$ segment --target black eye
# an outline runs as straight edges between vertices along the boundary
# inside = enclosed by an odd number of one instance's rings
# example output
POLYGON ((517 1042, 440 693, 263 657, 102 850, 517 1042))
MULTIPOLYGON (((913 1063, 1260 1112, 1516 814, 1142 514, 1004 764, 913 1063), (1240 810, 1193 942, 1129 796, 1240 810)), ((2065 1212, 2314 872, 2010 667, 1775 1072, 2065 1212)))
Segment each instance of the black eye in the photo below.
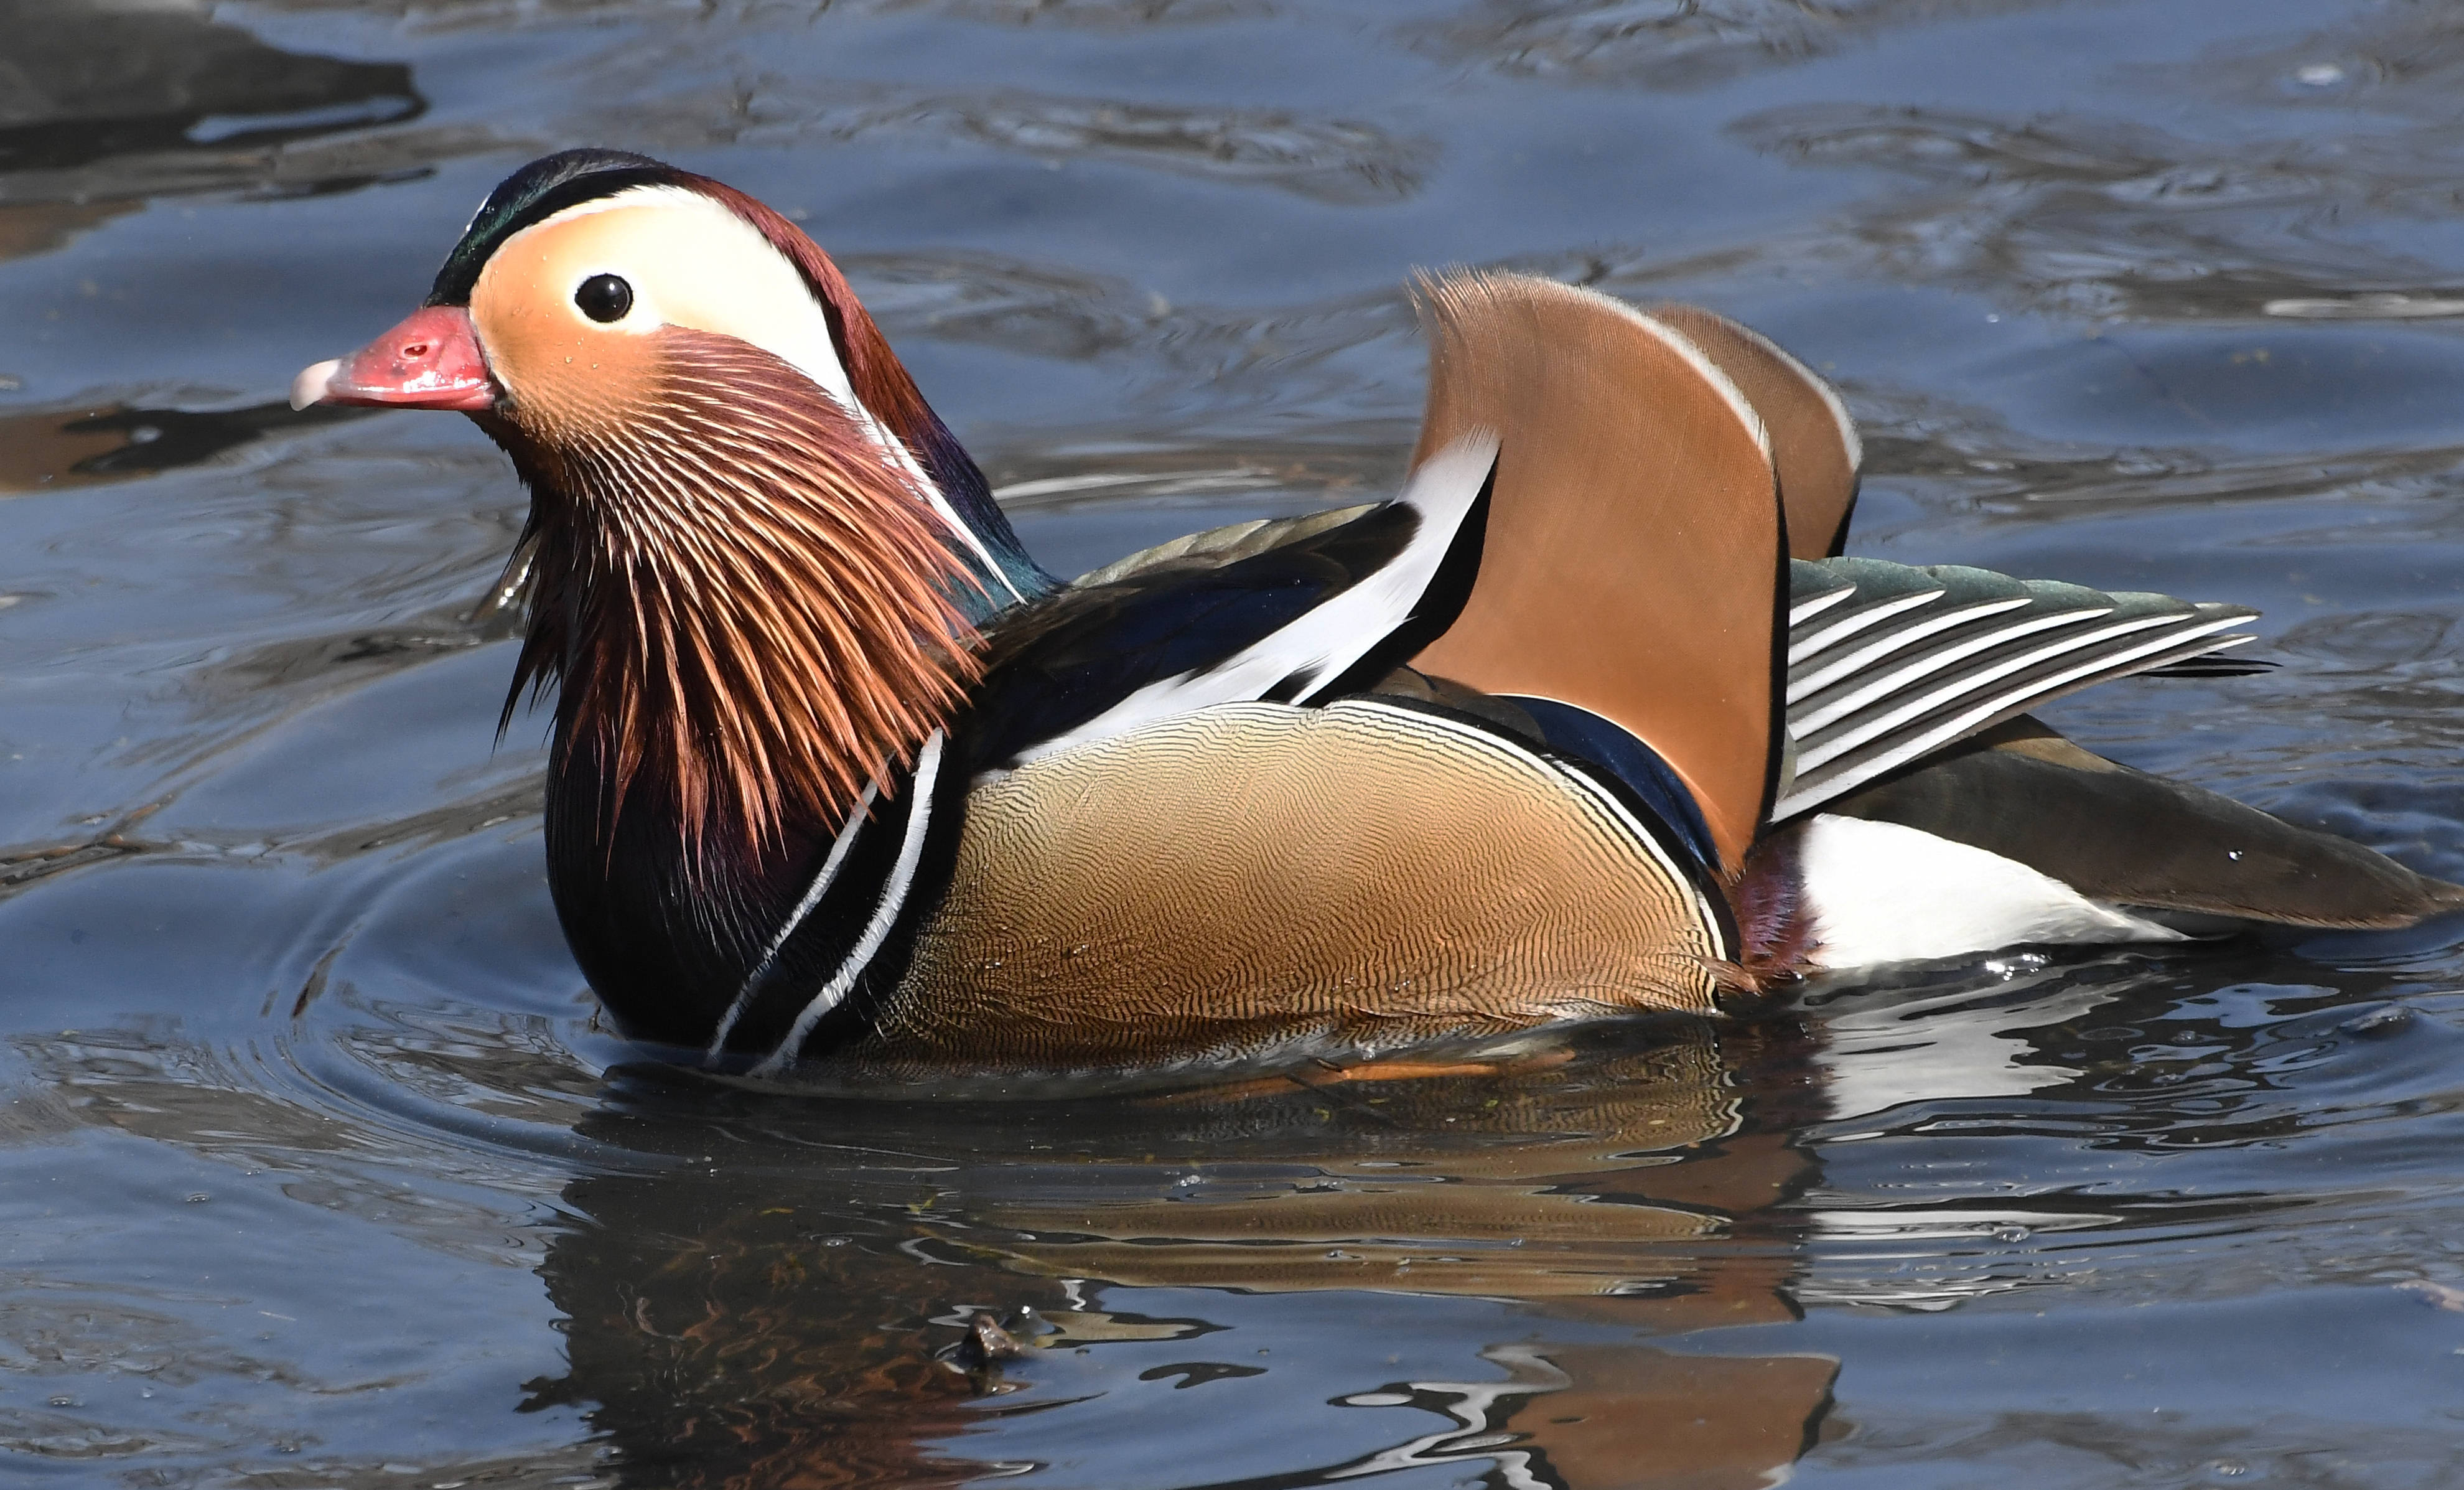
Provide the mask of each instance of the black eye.
POLYGON ((574 293, 575 303, 591 320, 605 323, 622 320, 629 311, 633 302, 633 293, 627 281, 614 275, 601 274, 584 280, 574 293))

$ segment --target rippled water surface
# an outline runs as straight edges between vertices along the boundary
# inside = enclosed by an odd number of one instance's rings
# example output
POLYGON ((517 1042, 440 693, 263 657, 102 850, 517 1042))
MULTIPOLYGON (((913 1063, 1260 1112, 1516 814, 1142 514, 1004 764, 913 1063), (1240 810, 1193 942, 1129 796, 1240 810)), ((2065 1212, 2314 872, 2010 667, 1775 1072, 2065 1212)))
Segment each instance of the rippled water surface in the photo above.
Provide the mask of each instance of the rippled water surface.
POLYGON ((287 379, 407 312, 485 189, 535 152, 585 141, 646 149, 745 187, 797 216, 836 255, 1050 567, 1070 572, 1190 528, 1387 491, 1417 417, 1421 358, 1399 285, 1416 264, 1509 264, 1636 298, 1690 297, 1756 323, 1838 380, 1868 433, 1868 491, 1851 551, 2258 603, 2276 674, 2118 684, 2055 711, 2085 742, 2464 878, 2464 16, 2447 5, 2255 0, 1479 0, 1300 6, 1259 0, 637 1, 0 0, 0 1479, 105 1486, 889 1485, 1531 1487, 2453 1486, 2464 1480, 2464 929, 1991 962, 1810 988, 1751 1018, 1599 1032, 1570 1061, 1486 1077, 1017 1103, 842 1101, 730 1090, 661 1068, 599 1027, 541 884, 539 720, 491 740, 513 653, 484 598, 522 505, 502 459, 458 418, 289 414, 287 379), (978 1310, 1009 1322, 1026 1349, 988 1363, 960 1347, 978 1310))

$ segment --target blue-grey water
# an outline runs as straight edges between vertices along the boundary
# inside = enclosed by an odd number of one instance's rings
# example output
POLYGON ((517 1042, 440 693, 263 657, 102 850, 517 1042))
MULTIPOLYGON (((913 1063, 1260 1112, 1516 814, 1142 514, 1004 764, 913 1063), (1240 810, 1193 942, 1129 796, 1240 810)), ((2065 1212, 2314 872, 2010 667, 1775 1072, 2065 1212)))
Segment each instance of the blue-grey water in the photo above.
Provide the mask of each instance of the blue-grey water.
POLYGON ((1416 265, 1500 264, 1736 314, 1837 379, 1869 436, 1857 552, 2260 604, 2266 677, 2112 685, 2054 711, 2086 743, 2464 878, 2464 11, 2425 0, 0 0, 0 1481, 127 1487, 1041 1486, 1753 1487, 2455 1486, 2464 1462, 2464 928, 1992 961, 1810 987, 1746 1019, 1601 1032, 1573 1063, 1513 1075, 1195 1099, 1001 1104, 824 1101, 721 1089, 649 1064, 597 1022, 541 884, 539 720, 492 739, 513 648, 480 610, 523 507, 502 458, 451 415, 292 416, 279 403, 294 369, 357 345, 408 310, 484 190, 534 153, 584 142, 651 150, 786 209, 835 254, 1049 566, 1069 572, 1199 525, 1352 501, 1391 488, 1419 411, 1421 358, 1401 287, 1416 265), (945 1360, 977 1310, 1013 1321, 1023 1354, 968 1374, 945 1360))

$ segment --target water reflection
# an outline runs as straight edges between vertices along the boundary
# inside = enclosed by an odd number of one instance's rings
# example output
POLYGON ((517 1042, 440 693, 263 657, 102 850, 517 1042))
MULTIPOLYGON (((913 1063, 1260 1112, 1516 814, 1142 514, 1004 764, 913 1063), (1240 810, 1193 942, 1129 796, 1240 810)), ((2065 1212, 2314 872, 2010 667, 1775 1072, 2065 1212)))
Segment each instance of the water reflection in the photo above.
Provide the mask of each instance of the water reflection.
POLYGON ((130 5, 90 0, 11 0, 0 16, 11 38, 7 59, 9 112, 0 128, 0 171, 64 171, 117 156, 273 144, 311 131, 401 122, 423 109, 406 66, 301 55, 268 46, 241 28, 215 22, 207 4, 130 5))
POLYGON ((1789 0, 1489 0, 1457 19, 1422 28, 1419 34, 1447 52, 1516 76, 1581 84, 1634 84, 1661 89, 1704 90, 1763 69, 1800 64, 1873 39, 1876 33, 1935 20, 2035 9, 2053 0, 1833 0, 1816 6, 1789 0))
MULTIPOLYGON (((2277 982, 2295 963, 2270 947, 2012 960, 1983 972, 1939 968, 1810 992, 1806 1012, 1601 1030, 1492 1074, 1361 1083, 1314 1069, 1228 1091, 994 1102, 857 1101, 727 1087, 663 1065, 592 1074, 573 1052, 578 1023, 373 993, 406 966, 473 986, 489 940, 441 959, 422 911, 451 902, 414 894, 371 911, 258 1034, 199 1038, 169 1023, 14 1041, 47 1097, 0 1111, 6 1144, 62 1145, 99 1132, 193 1154, 225 1176, 172 1185, 244 1210, 253 1234, 339 1237, 403 1278, 475 1264, 537 1269, 565 1358, 523 1382, 523 1422, 574 1418, 589 1454, 415 1456, 445 1479, 480 1467, 524 1483, 584 1468, 639 1486, 939 1484, 1030 1469, 1047 1485, 1304 1486, 1449 1465, 1507 1487, 1755 1487, 1857 1428, 1832 1407, 1841 1354, 1803 1307, 1920 1317, 2006 1295, 2065 1289, 2153 1302, 2281 1287, 2298 1278, 2418 1279, 2453 1212, 2428 1179, 2459 1131, 2458 1033, 2431 992, 2452 929, 2372 945, 2378 966, 2307 961, 2311 984, 2277 982), (979 1315, 1006 1324, 1009 1359, 967 1352, 979 1315)), ((16 1309, 52 1373, 131 1372, 166 1397, 78 1417, 0 1414, 0 1427, 185 1462, 244 1462, 246 1443, 179 1426, 248 1403, 365 1390, 364 1337, 312 1328, 275 1338, 228 1292, 120 1279, 162 1260, 143 1225, 46 1278, 79 1294, 16 1309)), ((363 1277, 286 1294, 280 1314, 363 1305, 363 1277)))
MULTIPOLYGON (((49 409, 0 414, 0 496, 39 492, 107 481, 134 479, 207 460, 267 436, 295 434, 338 421, 320 408, 295 414, 285 403, 267 403, 222 411, 193 411, 112 404, 99 408, 49 409)), ((346 417, 360 411, 335 411, 346 417)))
POLYGON ((2277 1285, 2290 1277, 2382 1278, 2405 1265, 2424 1196, 2387 1190, 2392 1129, 2453 1128, 2458 1033, 2427 1012, 2453 999, 2431 967, 2459 930, 2452 917, 2370 964, 2294 963, 2310 981, 2287 984, 2284 953, 2251 944, 2160 959, 2132 954, 2005 960, 1992 979, 1915 969, 1859 988, 1816 989, 1807 1001, 1829 1039, 1820 1056, 1834 1115, 1800 1135, 1822 1155, 1822 1181, 1801 1197, 1819 1234, 1797 1295, 1806 1301, 1930 1311, 2013 1290, 2096 1285, 2104 1293, 2212 1296, 2277 1285), (2337 1256, 2350 1226, 2372 1239, 2337 1256))
MULTIPOLYGON (((2354 231, 2346 223, 2452 220, 2455 140, 2442 66, 2368 100, 2397 112, 2425 108, 2432 117, 2387 129, 2322 131, 2311 98, 2235 99, 2276 105, 2279 138, 2225 142, 2100 112, 1991 113, 1862 103, 1794 104, 1748 116, 1729 127, 1758 148, 1808 166, 1882 173, 1898 186, 1837 225, 1851 237, 1775 245, 1780 256, 1838 261, 1851 255, 1865 267, 1912 282, 1955 283, 2004 303, 2070 316, 2172 322, 2412 319, 2458 315, 2453 266, 2409 251, 2383 231, 2354 231)), ((2251 93, 2255 79, 2281 80, 2312 66, 2345 76, 2324 43, 2194 66, 2139 67, 2135 80, 2171 91, 2251 93)), ((2396 48, 2420 40, 2429 58, 2453 49, 2452 20, 2430 9, 2405 6, 2387 11, 2396 48)))
MULTIPOLYGON (((1249 1422, 1287 1425, 1331 1407, 1377 1415, 1323 1435, 1378 1445, 1332 1458, 1277 1433, 1243 1446, 1233 1462, 1182 1482, 1299 1486, 1441 1462, 1480 1465, 1513 1486, 1763 1485, 1814 1440, 1837 1364, 1811 1356, 1689 1356, 1643 1343, 1692 1329, 1789 1320, 1798 1222, 1778 1208, 1814 1180, 1814 1165, 1788 1137, 1807 1068, 1801 1031, 1677 1026, 1543 1068, 1490 1077, 1357 1083, 1272 1079, 1244 1093, 960 1107, 825 1101, 723 1090, 665 1071, 629 1072, 580 1129, 590 1140, 668 1161, 656 1173, 577 1180, 563 1200, 590 1221, 552 1241, 541 1270, 567 1323, 570 1373, 535 1386, 533 1403, 587 1402, 633 1483, 674 1485, 925 1482, 1006 1461, 1005 1419, 1066 1411, 1090 1393, 1133 1396, 1145 1414, 1205 1412, 1177 1393, 1239 1381, 1249 1422), (1451 1375, 1404 1376, 1252 1347, 1238 1307, 1212 1319, 1209 1297, 1326 1295, 1330 1317, 1411 1336, 1415 1300, 1513 1300, 1490 1344, 1460 1346, 1451 1375), (947 1358, 976 1309, 1012 1321, 1020 1357, 966 1373, 947 1358)), ((1045 1465, 1063 1483, 1107 1458, 1045 1465)))
POLYGON ((306 169, 285 150, 321 138, 415 121, 428 107, 404 63, 359 61, 285 50, 214 15, 216 7, 186 0, 134 6, 99 0, 8 0, 0 6, 0 33, 10 37, 0 67, 0 258, 49 251, 81 231, 165 193, 261 186, 287 191, 333 189, 382 178, 400 165, 366 160, 306 169))

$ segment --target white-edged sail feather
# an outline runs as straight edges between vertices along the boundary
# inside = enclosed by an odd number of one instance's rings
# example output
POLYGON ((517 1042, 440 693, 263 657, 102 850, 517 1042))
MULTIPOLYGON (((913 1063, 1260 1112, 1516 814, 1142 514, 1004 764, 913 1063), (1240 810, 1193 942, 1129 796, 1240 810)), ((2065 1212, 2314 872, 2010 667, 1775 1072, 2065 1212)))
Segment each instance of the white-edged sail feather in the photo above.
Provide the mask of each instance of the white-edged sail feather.
POLYGON ((2214 653, 2254 639, 2225 629, 2256 614, 2244 607, 2186 602, 2148 592, 2103 592, 2074 585, 2020 580, 1963 567, 1912 567, 1862 558, 1793 562, 1787 706, 1794 769, 1771 812, 1774 823, 1802 813, 1975 732, 2079 688, 2214 653))

